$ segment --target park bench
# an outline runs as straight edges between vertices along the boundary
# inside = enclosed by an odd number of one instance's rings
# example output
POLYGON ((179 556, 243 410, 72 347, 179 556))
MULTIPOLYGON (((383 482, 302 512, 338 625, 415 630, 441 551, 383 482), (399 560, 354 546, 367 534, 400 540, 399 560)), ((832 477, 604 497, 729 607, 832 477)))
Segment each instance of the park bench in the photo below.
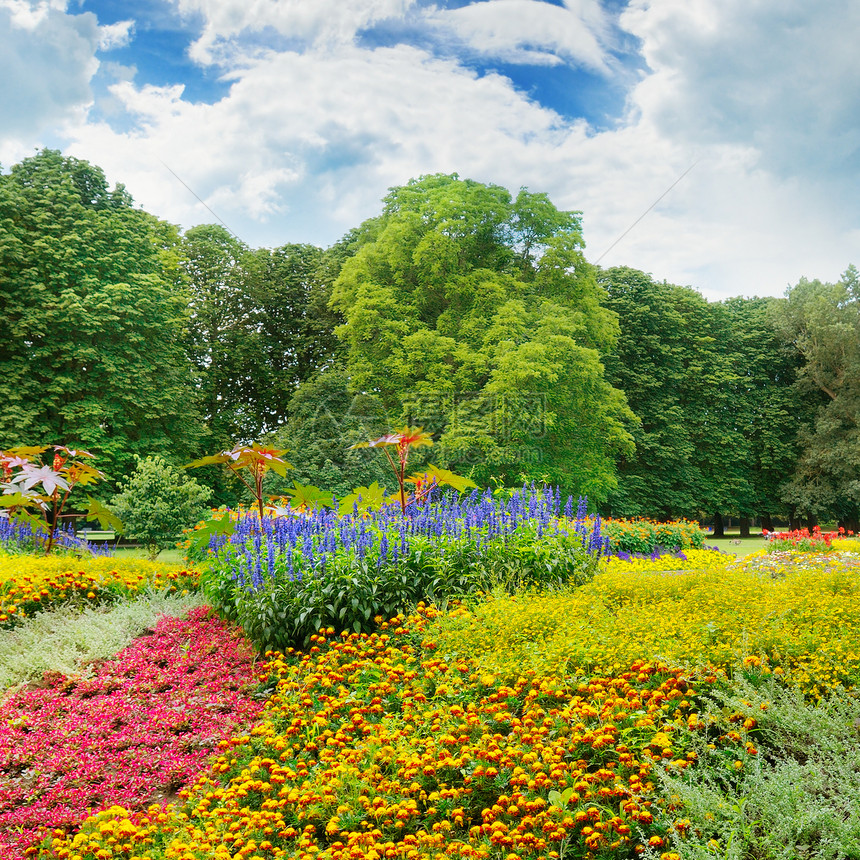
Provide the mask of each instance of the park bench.
POLYGON ((117 534, 112 530, 100 530, 84 528, 77 531, 76 536, 79 538, 89 541, 111 541, 115 539, 117 534))

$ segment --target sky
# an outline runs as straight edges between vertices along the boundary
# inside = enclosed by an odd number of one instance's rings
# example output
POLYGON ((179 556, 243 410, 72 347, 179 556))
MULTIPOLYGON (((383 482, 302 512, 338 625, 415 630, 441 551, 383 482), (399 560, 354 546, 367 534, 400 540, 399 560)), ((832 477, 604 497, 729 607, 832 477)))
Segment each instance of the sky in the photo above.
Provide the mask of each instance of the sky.
POLYGON ((696 288, 711 300, 740 295, 782 295, 803 276, 835 282, 851 262, 860 265, 860 2, 846 0, 292 0, 0 0, 0 164, 4 170, 46 146, 98 165, 146 210, 183 228, 220 221, 252 248, 307 241, 325 248, 379 210, 388 188, 436 171, 546 194, 559 208, 581 211, 588 259, 603 266, 629 265, 663 280, 696 288))

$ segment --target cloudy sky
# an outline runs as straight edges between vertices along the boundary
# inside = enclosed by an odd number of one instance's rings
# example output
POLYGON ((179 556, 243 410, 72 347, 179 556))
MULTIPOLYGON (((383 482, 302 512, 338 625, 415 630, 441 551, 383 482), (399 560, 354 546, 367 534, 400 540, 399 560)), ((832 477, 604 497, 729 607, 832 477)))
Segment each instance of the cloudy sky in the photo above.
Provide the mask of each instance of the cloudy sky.
POLYGON ((780 295, 803 275, 834 281, 850 262, 860 265, 860 2, 850 0, 255 0, 0 0, 0 163, 5 169, 45 145, 98 164, 146 209, 185 228, 218 218, 253 248, 308 241, 325 247, 378 210, 387 188, 439 170, 482 181, 547 193, 560 208, 582 211, 588 258, 603 265, 630 265, 675 283, 692 285, 713 299, 734 295, 780 295))

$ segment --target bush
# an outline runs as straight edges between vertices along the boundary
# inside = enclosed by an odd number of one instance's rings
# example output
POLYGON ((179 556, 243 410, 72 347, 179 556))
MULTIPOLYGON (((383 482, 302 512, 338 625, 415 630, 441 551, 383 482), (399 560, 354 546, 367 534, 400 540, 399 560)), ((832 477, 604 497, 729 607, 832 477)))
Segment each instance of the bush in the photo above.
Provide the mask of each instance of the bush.
POLYGON ((113 505, 124 526, 126 536, 145 545, 151 559, 156 558, 160 550, 175 547, 184 528, 191 526, 207 513, 207 504, 212 492, 160 457, 148 457, 144 459, 137 457, 137 466, 134 473, 120 486, 120 492, 113 498, 113 505))

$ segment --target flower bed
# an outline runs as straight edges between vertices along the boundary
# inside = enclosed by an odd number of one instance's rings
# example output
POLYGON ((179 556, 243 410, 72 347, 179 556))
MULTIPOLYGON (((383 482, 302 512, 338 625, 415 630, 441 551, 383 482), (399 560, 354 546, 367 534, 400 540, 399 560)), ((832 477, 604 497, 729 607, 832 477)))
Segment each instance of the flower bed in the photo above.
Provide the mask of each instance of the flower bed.
POLYGON ((150 588, 172 590, 195 589, 198 584, 198 573, 177 566, 140 559, 78 558, 67 556, 10 555, 0 552, 0 628, 12 625, 18 620, 41 610, 50 605, 75 599, 89 603, 112 600, 133 595, 150 588))
POLYGON ((445 632, 437 637, 441 651, 450 660, 466 654, 479 659, 488 669, 509 679, 529 668, 543 675, 565 675, 582 669, 610 674, 643 654, 676 665, 707 665, 730 671, 748 657, 789 678, 812 697, 860 685, 860 554, 850 553, 819 556, 806 554, 754 555, 738 561, 732 556, 709 551, 690 551, 688 560, 665 558, 625 562, 613 558, 603 561, 604 569, 589 583, 572 591, 539 595, 497 595, 467 612, 461 609, 445 620, 445 632))
POLYGON ((819 526, 815 526, 811 531, 806 528, 783 532, 770 532, 762 530, 768 542, 768 551, 775 552, 787 550, 793 550, 803 552, 827 552, 831 550, 834 540, 838 540, 846 536, 852 536, 854 532, 848 531, 841 527, 836 531, 822 532, 819 526))
POLYGON ((559 494, 549 489, 537 491, 516 491, 509 500, 476 491, 464 500, 447 494, 403 515, 398 506, 387 505, 376 511, 343 516, 324 510, 293 516, 262 518, 253 512, 238 518, 231 538, 212 538, 208 573, 203 577, 203 588, 212 605, 229 618, 237 620, 259 649, 302 647, 319 628, 370 632, 377 616, 391 617, 423 600, 449 600, 500 586, 510 591, 525 587, 540 587, 587 582, 593 575, 604 546, 599 519, 587 518, 584 499, 576 513, 570 498, 563 511, 559 494))
POLYGON ((700 549, 704 548, 704 535, 698 523, 686 520, 661 522, 645 519, 622 520, 605 519, 602 526, 603 535, 608 541, 608 552, 613 555, 618 553, 648 555, 660 550, 675 550, 700 549))
POLYGON ((689 824, 675 808, 656 803, 654 775, 662 769, 681 774, 696 761, 691 739, 711 737, 726 780, 757 753, 742 723, 731 738, 695 716, 701 699, 717 680, 639 661, 618 674, 564 681, 531 675, 508 685, 467 658, 450 665, 438 657, 432 640, 421 641, 431 610, 381 627, 378 634, 315 635, 311 653, 274 659, 268 666, 278 686, 259 727, 224 744, 210 773, 198 781, 181 804, 137 814, 115 808, 89 819, 76 837, 56 839, 40 857, 89 860, 137 857, 227 860, 232 857, 344 860, 351 858, 534 857, 584 856, 629 857, 635 850, 661 849, 673 835, 683 834, 689 824))
POLYGON ((118 803, 133 809, 179 789, 206 767, 213 747, 239 725, 254 720, 263 706, 246 692, 255 681, 252 652, 239 631, 208 615, 206 608, 193 610, 185 619, 163 618, 149 636, 143 636, 111 660, 102 663, 89 679, 47 675, 43 684, 26 687, 7 696, 0 707, 0 846, 4 860, 22 857, 25 849, 37 843, 47 828, 75 828, 89 813, 118 803))

